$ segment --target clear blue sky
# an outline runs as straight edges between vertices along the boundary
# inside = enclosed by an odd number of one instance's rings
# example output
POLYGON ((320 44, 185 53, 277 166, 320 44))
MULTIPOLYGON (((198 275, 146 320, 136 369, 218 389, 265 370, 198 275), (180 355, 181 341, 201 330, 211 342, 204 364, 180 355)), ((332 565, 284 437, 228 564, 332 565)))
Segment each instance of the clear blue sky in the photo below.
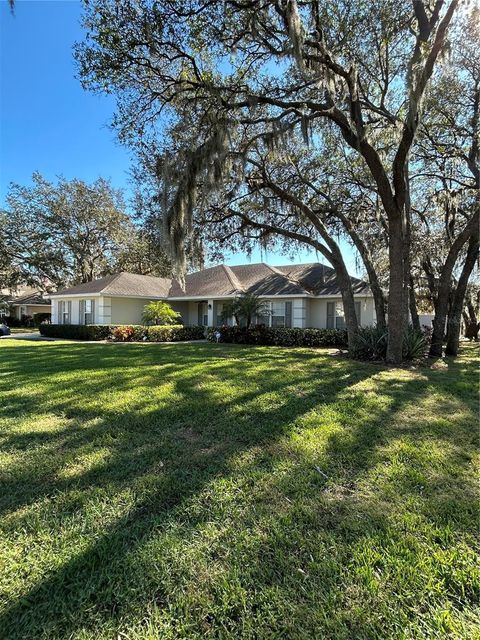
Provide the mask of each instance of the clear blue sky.
MULTIPOLYGON (((75 177, 87 181, 94 181, 99 175, 110 179, 115 187, 126 189, 128 194, 130 159, 128 151, 116 142, 114 133, 107 127, 115 108, 114 98, 107 96, 99 96, 83 91, 75 75, 72 48, 74 41, 82 39, 83 33, 79 23, 82 5, 76 0, 16 0, 13 16, 6 0, 0 0, 0 200, 2 204, 10 182, 29 184, 32 172, 37 171, 52 181, 60 174, 70 179, 75 177)), ((266 255, 257 250, 251 258, 252 262, 263 260, 273 264, 291 263, 291 258, 271 253, 266 255)), ((345 244, 344 251, 351 274, 356 273, 353 251, 345 244)), ((304 251, 292 261, 324 261, 312 252, 304 251)), ((229 255, 227 261, 231 264, 249 262, 243 254, 229 255)))

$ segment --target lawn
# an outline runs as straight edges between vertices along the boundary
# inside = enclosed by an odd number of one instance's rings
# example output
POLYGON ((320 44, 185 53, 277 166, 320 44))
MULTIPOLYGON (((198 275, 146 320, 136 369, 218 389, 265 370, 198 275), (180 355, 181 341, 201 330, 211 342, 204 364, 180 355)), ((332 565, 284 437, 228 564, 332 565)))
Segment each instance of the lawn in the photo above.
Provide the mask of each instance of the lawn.
POLYGON ((479 577, 476 565, 479 516, 475 459, 478 452, 476 348, 464 346, 460 357, 436 368, 393 369, 332 357, 327 350, 270 348, 203 344, 90 344, 7 340, 0 343, 1 507, 0 574, 0 637, 7 639, 157 640, 206 638, 239 639, 360 639, 478 638, 479 577))

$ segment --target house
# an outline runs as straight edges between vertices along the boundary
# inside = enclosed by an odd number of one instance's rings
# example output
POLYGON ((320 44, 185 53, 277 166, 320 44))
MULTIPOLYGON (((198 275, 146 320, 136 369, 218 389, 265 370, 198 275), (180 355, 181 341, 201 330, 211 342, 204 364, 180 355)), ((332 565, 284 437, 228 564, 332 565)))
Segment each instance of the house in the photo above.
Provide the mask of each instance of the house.
MULTIPOLYGON (((266 301, 270 308, 270 315, 258 320, 275 327, 288 327, 343 328, 345 324, 341 297, 333 269, 319 263, 278 266, 274 267, 263 263, 235 266, 219 265, 186 275, 184 290, 175 279, 141 275, 123 272, 111 275, 56 292, 50 296, 52 301, 52 324, 141 324, 144 305, 153 300, 167 300, 176 311, 181 313, 184 324, 210 326, 222 325, 222 307, 228 300, 247 292, 255 294, 266 301)), ((367 283, 352 277, 352 282, 360 323, 364 326, 373 324, 375 320, 373 297, 367 283)))
POLYGON ((0 311, 0 315, 7 316, 12 316, 21 321, 24 316, 31 317, 38 313, 51 313, 51 300, 41 292, 33 289, 23 290, 21 295, 5 298, 4 303, 0 311))

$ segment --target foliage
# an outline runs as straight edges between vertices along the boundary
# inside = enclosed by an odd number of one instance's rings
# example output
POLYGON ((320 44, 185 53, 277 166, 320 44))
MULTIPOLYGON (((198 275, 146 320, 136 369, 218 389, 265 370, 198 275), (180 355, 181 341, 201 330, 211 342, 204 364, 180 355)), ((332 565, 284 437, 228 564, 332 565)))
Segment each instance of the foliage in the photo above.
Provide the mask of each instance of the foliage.
POLYGON ((91 341, 106 340, 110 334, 112 328, 108 325, 90 325, 56 324, 41 324, 39 327, 40 334, 47 337, 61 338, 79 340, 87 340, 91 341))
POLYGON ((42 335, 49 337, 95 341, 106 340, 136 342, 144 341, 144 337, 150 342, 171 342, 197 340, 205 339, 204 328, 199 326, 169 325, 165 326, 121 325, 60 325, 42 324, 39 328, 42 335))
POLYGON ((255 317, 268 317, 270 314, 270 308, 267 302, 261 299, 257 295, 250 293, 243 293, 243 294, 224 304, 222 310, 222 320, 226 323, 230 318, 234 317, 239 325, 244 323, 247 329, 250 328, 252 322, 255 317))
POLYGON ((22 326, 22 321, 14 316, 5 316, 1 319, 10 327, 18 327, 22 326))
POLYGON ((36 172, 32 178, 33 186, 11 185, 6 198, 6 207, 0 214, 0 225, 2 232, 0 243, 0 276, 3 272, 3 259, 9 264, 10 279, 25 282, 45 288, 54 288, 92 280, 106 274, 131 268, 137 273, 152 273, 156 275, 169 275, 170 270, 168 265, 151 245, 125 212, 125 205, 121 191, 114 189, 107 180, 98 179, 92 185, 76 179, 69 181, 61 177, 56 184, 49 182, 36 172))
POLYGON ((205 332, 204 327, 198 326, 190 326, 179 325, 175 326, 154 326, 148 327, 147 334, 148 340, 151 342, 173 342, 197 340, 203 340, 205 337, 205 332))
POLYGON ((426 354, 429 344, 424 332, 415 330, 410 325, 405 332, 403 343, 403 358, 406 360, 417 360, 423 358, 426 354))
POLYGON ((38 313, 34 313, 33 316, 33 322, 34 326, 38 326, 43 323, 50 323, 51 319, 51 313, 49 312, 40 312, 38 313))
POLYGON ((259 325, 249 329, 238 326, 225 326, 208 329, 207 339, 212 342, 216 342, 215 333, 220 332, 221 336, 219 341, 229 343, 286 346, 298 346, 321 347, 327 346, 344 348, 347 344, 347 334, 345 330, 329 329, 274 328, 259 325))
POLYGON ((349 354, 354 358, 365 360, 384 360, 387 352, 387 332, 383 328, 375 326, 369 327, 360 327, 354 341, 353 347, 349 354))
POLYGON ((113 638, 183 640, 256 640, 321 638, 325 640, 474 639, 478 634, 478 476, 475 460, 478 454, 477 350, 463 346, 460 359, 448 359, 448 368, 401 370, 329 356, 328 351, 205 344, 150 345, 115 345, 5 340, 0 347, 1 466, 2 472, 0 543, 2 568, 0 583, 4 604, 0 617, 3 638, 109 640, 113 638))
MULTIPOLYGON (((373 326, 367 327, 359 328, 354 341, 354 346, 350 353, 353 358, 363 360, 384 360, 387 353, 387 334, 381 327, 373 326)), ((426 333, 417 331, 410 325, 404 334, 402 354, 404 360, 415 360, 423 358, 426 354, 426 350, 428 347, 428 337, 426 333)))
POLYGON ((146 324, 163 325, 171 325, 180 324, 181 320, 181 313, 174 311, 169 303, 162 301, 152 301, 145 305, 144 308, 142 318, 146 324))
POLYGON ((112 328, 109 337, 110 338, 115 341, 125 342, 132 341, 135 335, 135 328, 132 326, 117 326, 112 328))

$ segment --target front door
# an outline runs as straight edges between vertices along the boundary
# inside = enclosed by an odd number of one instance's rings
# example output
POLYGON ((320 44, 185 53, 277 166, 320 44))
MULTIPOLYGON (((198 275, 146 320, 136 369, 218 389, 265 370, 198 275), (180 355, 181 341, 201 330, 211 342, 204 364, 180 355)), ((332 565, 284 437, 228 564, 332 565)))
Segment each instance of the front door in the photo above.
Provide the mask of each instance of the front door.
POLYGON ((206 302, 200 302, 198 305, 198 325, 203 326, 208 326, 208 303, 206 302))

